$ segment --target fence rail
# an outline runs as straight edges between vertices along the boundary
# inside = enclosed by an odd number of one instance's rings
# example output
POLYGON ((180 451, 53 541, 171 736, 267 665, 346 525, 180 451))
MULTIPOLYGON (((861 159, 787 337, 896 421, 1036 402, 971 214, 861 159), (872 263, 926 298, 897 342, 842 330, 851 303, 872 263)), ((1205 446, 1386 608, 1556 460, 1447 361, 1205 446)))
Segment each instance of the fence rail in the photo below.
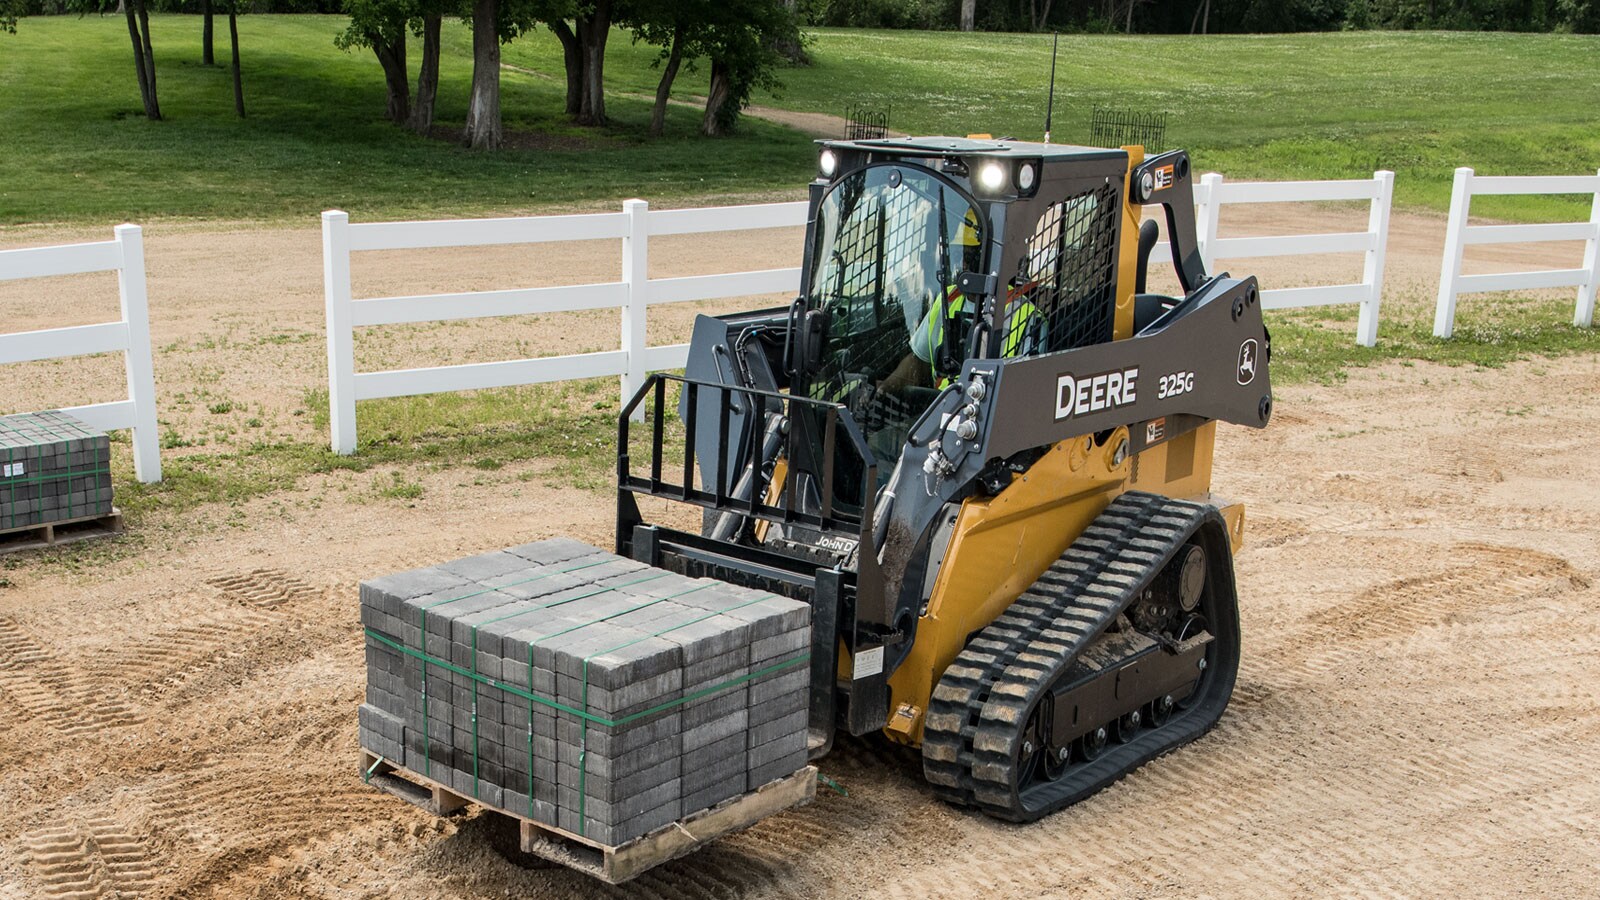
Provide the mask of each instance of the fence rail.
MULTIPOLYGON (((1364 346, 1375 346, 1384 278, 1385 250, 1388 236, 1394 173, 1380 170, 1370 179, 1334 181, 1226 182, 1221 174, 1206 174, 1195 187, 1197 239, 1206 270, 1215 272, 1218 258, 1236 259, 1361 252, 1365 256, 1362 280, 1356 283, 1262 290, 1263 309, 1280 309, 1352 303, 1361 304, 1357 328, 1357 342, 1364 346), (1362 232, 1221 238, 1218 233, 1222 205, 1363 200, 1369 203, 1368 229, 1362 232)), ((1167 253, 1168 243, 1161 242, 1157 249, 1167 253)))
POLYGON ((1433 334, 1444 339, 1452 336, 1458 297, 1466 293, 1563 288, 1577 288, 1574 324, 1580 327, 1592 326, 1596 297, 1600 282, 1600 172, 1593 176, 1477 176, 1471 168, 1461 167, 1455 173, 1433 334), (1594 194, 1590 222, 1570 223, 1469 226, 1471 200, 1478 195, 1527 195, 1532 194, 1594 194), (1497 244, 1545 242, 1550 241, 1585 241, 1583 264, 1577 268, 1469 275, 1462 274, 1465 247, 1497 244))
POLYGON ((521 385, 580 378, 619 376, 624 403, 652 370, 683 367, 689 344, 649 346, 647 339, 648 308, 652 305, 796 291, 801 270, 797 267, 656 279, 648 278, 650 237, 801 226, 806 223, 807 202, 699 209, 651 211, 644 200, 629 200, 620 213, 494 219, 351 224, 343 211, 323 212, 324 272, 328 352, 331 447, 345 455, 356 450, 356 401, 369 399, 521 385), (353 299, 349 260, 352 252, 607 239, 621 241, 621 280, 583 285, 361 299, 353 299), (354 368, 354 328, 365 326, 601 309, 620 311, 620 338, 618 350, 528 359, 361 373, 354 368))
POLYGON ((0 281, 111 271, 118 272, 121 313, 119 321, 0 335, 0 364, 116 352, 124 352, 129 399, 71 407, 62 410, 103 431, 132 429, 135 476, 142 482, 161 481, 161 469, 142 235, 138 225, 121 225, 114 229, 114 240, 70 245, 0 251, 0 281))

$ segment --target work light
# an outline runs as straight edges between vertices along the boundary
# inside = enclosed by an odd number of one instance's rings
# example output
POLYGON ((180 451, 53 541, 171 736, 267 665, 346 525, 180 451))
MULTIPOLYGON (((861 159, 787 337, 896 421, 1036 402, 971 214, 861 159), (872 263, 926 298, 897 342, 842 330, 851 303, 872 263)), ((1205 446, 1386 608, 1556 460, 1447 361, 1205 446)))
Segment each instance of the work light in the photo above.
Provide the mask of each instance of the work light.
POLYGON ((979 173, 979 181, 982 188, 987 192, 994 193, 1000 191, 1006 180, 1006 174, 1004 168, 998 163, 990 162, 983 165, 979 173))

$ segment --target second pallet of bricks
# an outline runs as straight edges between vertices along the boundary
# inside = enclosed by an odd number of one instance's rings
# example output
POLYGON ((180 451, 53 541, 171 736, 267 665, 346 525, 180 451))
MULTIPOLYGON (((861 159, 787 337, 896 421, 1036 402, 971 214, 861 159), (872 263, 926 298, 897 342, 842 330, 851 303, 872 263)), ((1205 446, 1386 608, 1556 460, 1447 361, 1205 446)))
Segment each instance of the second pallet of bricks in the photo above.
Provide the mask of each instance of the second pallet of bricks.
POLYGON ((367 701, 360 709, 360 735, 365 748, 484 804, 615 846, 797 771, 806 764, 811 609, 801 602, 708 579, 690 579, 566 539, 530 544, 364 582, 361 586, 361 618, 367 634, 367 701))

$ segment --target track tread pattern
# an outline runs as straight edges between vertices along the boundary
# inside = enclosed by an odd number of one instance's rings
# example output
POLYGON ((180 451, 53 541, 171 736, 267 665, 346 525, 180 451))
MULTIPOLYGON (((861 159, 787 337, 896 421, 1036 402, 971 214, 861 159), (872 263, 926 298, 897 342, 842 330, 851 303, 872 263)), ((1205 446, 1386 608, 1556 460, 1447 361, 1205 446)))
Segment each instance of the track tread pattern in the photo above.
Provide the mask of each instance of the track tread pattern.
POLYGON ((16 713, 41 721, 62 734, 75 737, 97 737, 106 729, 135 725, 143 720, 131 706, 119 688, 106 689, 86 679, 31 636, 15 619, 0 616, 0 693, 9 697, 14 704, 5 708, 8 716, 16 713))
POLYGON ((150 892, 158 874, 158 867, 143 838, 126 831, 115 821, 105 818, 91 818, 81 823, 53 826, 24 835, 22 839, 34 876, 44 896, 66 900, 82 898, 138 897, 150 892))
POLYGON ((246 572, 222 575, 207 579, 208 584, 220 590, 224 595, 245 606, 257 609, 274 609, 289 603, 314 599, 322 593, 317 589, 281 569, 257 568, 246 572))
POLYGON ((941 799, 1014 821, 1037 818, 1023 809, 1012 776, 1024 718, 1042 692, 1052 685, 1091 641, 1110 625, 1202 522, 1207 506, 1150 494, 1131 492, 1120 495, 1009 609, 983 630, 947 669, 933 693, 924 727, 924 776, 941 799))

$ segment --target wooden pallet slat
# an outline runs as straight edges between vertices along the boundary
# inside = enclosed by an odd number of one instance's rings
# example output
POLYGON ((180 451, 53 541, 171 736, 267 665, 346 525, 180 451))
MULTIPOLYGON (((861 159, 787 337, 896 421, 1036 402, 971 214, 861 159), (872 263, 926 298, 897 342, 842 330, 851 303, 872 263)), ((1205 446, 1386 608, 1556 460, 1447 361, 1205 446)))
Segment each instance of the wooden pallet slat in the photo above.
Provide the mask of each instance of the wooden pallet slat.
POLYGON ((107 537, 122 533, 126 528, 121 510, 114 507, 109 515, 87 516, 0 530, 0 554, 10 553, 59 545, 95 538, 107 537))
POLYGON ((363 748, 360 757, 360 772, 368 784, 435 815, 448 816, 464 811, 472 804, 519 822, 521 851, 578 870, 611 884, 620 884, 670 860, 687 855, 722 836, 745 829, 774 814, 809 803, 816 797, 817 768, 809 765, 791 775, 621 845, 611 846, 468 798, 431 779, 398 766, 363 748))

